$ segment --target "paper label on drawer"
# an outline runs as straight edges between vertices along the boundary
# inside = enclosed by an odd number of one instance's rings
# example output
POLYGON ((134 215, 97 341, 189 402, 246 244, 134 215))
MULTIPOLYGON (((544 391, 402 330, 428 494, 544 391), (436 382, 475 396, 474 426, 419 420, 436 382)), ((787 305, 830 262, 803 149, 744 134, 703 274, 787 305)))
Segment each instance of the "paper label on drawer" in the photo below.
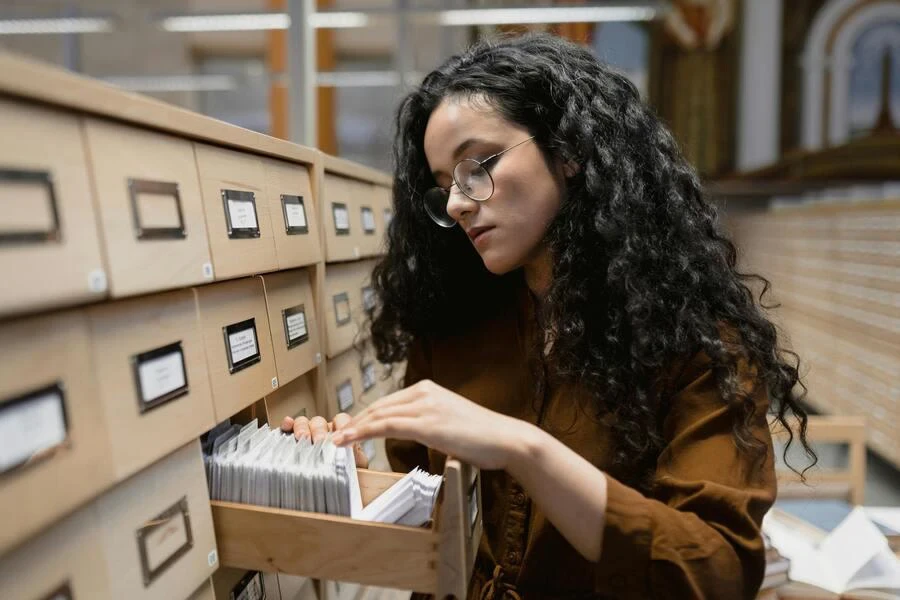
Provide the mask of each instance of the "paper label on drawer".
POLYGON ((293 228, 303 228, 307 227, 307 221, 304 204, 300 203, 285 203, 285 213, 287 217, 287 226, 293 228))
POLYGON ((368 312, 375 309, 376 305, 376 296, 374 290, 371 286, 367 286, 362 288, 361 292, 362 294, 362 301, 364 310, 368 312))
POLYGON ((140 384, 141 400, 145 403, 151 403, 176 391, 186 389, 186 378, 183 355, 179 345, 168 352, 155 357, 138 361, 138 377, 140 384))
POLYGON ((308 332, 306 324, 306 317, 304 311, 298 311, 297 313, 287 316, 288 334, 288 341, 291 342, 308 335, 308 332))
POLYGON ((68 436, 63 392, 60 386, 54 385, 10 400, 0 401, 0 459, 0 474, 29 461, 40 453, 63 443, 68 436))
POLYGON ((230 596, 231 600, 265 600, 266 596, 262 576, 260 572, 249 572, 242 579, 232 590, 230 596))
POLYGON ((363 366, 361 374, 362 378, 363 391, 367 392, 375 386, 377 378, 374 362, 370 362, 363 366))
POLYGON ((335 311, 335 318, 338 326, 345 325, 351 321, 350 307, 349 298, 347 293, 341 293, 333 296, 333 303, 335 311))
POLYGON ((347 380, 338 387, 337 392, 338 406, 341 412, 347 412, 353 405, 354 401, 352 384, 350 380, 347 380))
POLYGON ((346 205, 340 204, 333 204, 333 213, 335 229, 339 232, 347 232, 350 230, 349 213, 346 205))
POLYGON ((374 233, 376 228, 375 219, 374 214, 371 208, 367 207, 361 207, 362 226, 365 233, 374 233))
POLYGON ((254 202, 250 200, 236 199, 228 198, 228 205, 231 224, 233 229, 258 229, 258 226, 254 202))
POLYGON ((243 330, 228 334, 231 355, 233 363, 238 363, 257 354, 258 354, 256 335, 254 328, 248 328, 243 330))

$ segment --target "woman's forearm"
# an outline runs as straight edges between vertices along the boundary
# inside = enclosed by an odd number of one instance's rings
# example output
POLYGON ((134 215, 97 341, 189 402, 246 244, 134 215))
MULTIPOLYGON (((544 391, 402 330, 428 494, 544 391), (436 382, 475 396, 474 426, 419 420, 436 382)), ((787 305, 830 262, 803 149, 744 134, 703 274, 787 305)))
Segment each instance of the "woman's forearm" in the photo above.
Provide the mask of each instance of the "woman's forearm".
POLYGON ((607 479, 604 473, 558 440, 539 428, 522 421, 521 443, 510 449, 507 472, 520 483, 526 492, 573 547, 589 560, 597 561, 600 557, 607 502, 607 479))

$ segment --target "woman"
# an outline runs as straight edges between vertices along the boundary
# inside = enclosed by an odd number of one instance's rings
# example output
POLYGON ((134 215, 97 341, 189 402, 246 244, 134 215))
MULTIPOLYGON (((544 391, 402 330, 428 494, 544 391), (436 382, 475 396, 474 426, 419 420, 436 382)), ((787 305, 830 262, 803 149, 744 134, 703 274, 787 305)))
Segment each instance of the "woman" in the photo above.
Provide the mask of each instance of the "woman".
POLYGON ((384 436, 393 468, 404 472, 417 465, 438 473, 447 454, 482 468, 484 534, 469 594, 477 598, 753 598, 762 580, 765 558, 759 523, 776 496, 772 447, 767 420, 770 401, 781 424, 791 412, 806 421, 793 390, 798 383, 797 367, 778 347, 776 334, 735 266, 735 248, 717 229, 715 210, 703 199, 697 178, 667 131, 641 101, 634 86, 582 48, 550 36, 532 36, 478 44, 429 75, 399 108, 395 146, 394 216, 386 255, 372 276, 379 301, 371 326, 374 343, 381 362, 408 361, 405 389, 375 402, 354 418, 340 416, 334 442, 344 445, 384 436))

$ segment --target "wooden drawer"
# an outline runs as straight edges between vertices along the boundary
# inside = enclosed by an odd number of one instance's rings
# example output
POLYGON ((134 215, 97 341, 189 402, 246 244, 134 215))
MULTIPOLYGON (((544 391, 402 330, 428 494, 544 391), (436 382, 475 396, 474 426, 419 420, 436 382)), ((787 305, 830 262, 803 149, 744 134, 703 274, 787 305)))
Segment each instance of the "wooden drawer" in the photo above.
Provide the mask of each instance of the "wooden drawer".
MULTIPOLYGON (((417 528, 357 521, 346 517, 310 513, 214 501, 212 505, 220 560, 224 566, 252 570, 273 570, 285 574, 418 591, 442 598, 451 595, 464 599, 482 531, 480 480, 475 469, 448 458, 445 468, 443 488, 431 528, 417 528)), ((400 474, 362 470, 358 470, 364 503, 368 503, 400 478, 400 474)))
POLYGON ((179 291, 97 306, 89 311, 94 361, 101 400, 104 406, 106 422, 116 424, 109 430, 115 479, 122 480, 187 443, 215 425, 215 421, 204 347, 192 290, 179 291))
POLYGON ((189 141, 164 134, 95 119, 86 119, 84 124, 97 200, 97 204, 109 268, 110 291, 114 298, 188 286, 212 280, 208 239, 192 145, 189 141))
POLYGON ((7 323, 0 326, 0 339, 4 340, 0 354, 0 509, 0 555, 83 504, 109 486, 113 479, 106 422, 93 377, 87 319, 82 311, 74 311, 7 323))
POLYGON ((286 162, 273 159, 261 159, 265 170, 266 196, 271 217, 278 268, 282 270, 309 265, 320 261, 322 257, 320 242, 318 207, 311 191, 309 169, 307 165, 286 162))
POLYGON ((199 442, 195 440, 102 496, 93 505, 102 533, 112 597, 133 599, 188 598, 216 570, 218 561, 205 474, 199 442))
POLYGON ((294 418, 301 416, 312 417, 318 414, 313 388, 313 378, 316 372, 310 372, 289 382, 288 384, 281 386, 266 397, 266 410, 270 427, 280 427, 282 421, 285 416, 290 416, 294 418))
POLYGON ((351 181, 351 193, 357 200, 359 207, 357 218, 362 234, 360 245, 361 256, 370 257, 379 254, 384 231, 383 224, 383 217, 380 213, 379 199, 376 194, 376 187, 370 183, 351 181))
POLYGON ((362 256, 368 239, 372 234, 364 234, 363 229, 361 206, 370 204, 370 199, 367 195, 359 193, 364 184, 348 178, 326 173, 324 185, 324 212, 323 219, 326 243, 326 262, 355 260, 362 256))
MULTIPOLYGON (((373 392, 378 386, 363 388, 363 366, 368 367, 367 358, 355 348, 351 348, 335 358, 327 360, 327 393, 329 408, 329 414, 344 412, 355 414, 364 408, 373 398, 373 392)), ((367 374, 371 373, 372 368, 367 368, 367 374)), ((371 382, 367 375, 367 383, 371 382)))
POLYGON ((0 278, 3 282, 3 292, 0 296, 0 317, 103 299, 107 293, 107 276, 101 256, 101 248, 81 129, 76 117, 69 114, 0 99, 0 128, 6 142, 0 146, 0 278))
POLYGON ((209 232, 209 242, 216 279, 220 280, 277 270, 278 266, 264 168, 260 158, 250 154, 203 144, 195 144, 196 156, 202 191, 204 211, 209 232))
POLYGON ((305 268, 266 275, 262 277, 265 291, 269 322, 274 351, 279 384, 283 385, 314 368, 321 360, 318 333, 318 325, 315 307, 315 299, 310 281, 310 272, 305 268))
POLYGON ((277 377, 262 280, 255 277, 194 288, 206 353, 207 365, 210 378, 216 422, 220 422, 260 399, 277 387, 277 377))
MULTIPOLYGON (((330 265, 326 268, 325 281, 326 356, 334 357, 350 348, 359 335, 360 328, 365 325, 366 315, 363 309, 364 304, 372 299, 371 274, 376 262, 370 260, 349 263, 330 265)), ((368 338, 367 329, 359 339, 368 338)))
POLYGON ((393 209, 392 188, 379 185, 374 185, 373 197, 374 195, 373 205, 376 207, 375 212, 378 225, 379 236, 375 254, 382 255, 386 252, 387 244, 387 234, 388 228, 393 217, 393 209))
POLYGON ((86 508, 68 517, 14 552, 0 560, 0 588, 4 597, 13 600, 49 599, 79 599, 106 600, 111 599, 103 547, 96 517, 90 509, 86 508))

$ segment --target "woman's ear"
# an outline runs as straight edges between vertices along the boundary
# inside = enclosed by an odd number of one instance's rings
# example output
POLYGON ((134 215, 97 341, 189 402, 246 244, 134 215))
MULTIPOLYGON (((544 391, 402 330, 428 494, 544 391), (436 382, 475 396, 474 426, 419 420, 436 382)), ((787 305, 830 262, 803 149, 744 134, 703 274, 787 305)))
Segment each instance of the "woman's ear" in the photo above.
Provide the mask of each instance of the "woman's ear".
POLYGON ((581 169, 580 165, 573 160, 570 160, 563 164, 563 172, 566 178, 570 178, 574 176, 579 173, 581 169))

